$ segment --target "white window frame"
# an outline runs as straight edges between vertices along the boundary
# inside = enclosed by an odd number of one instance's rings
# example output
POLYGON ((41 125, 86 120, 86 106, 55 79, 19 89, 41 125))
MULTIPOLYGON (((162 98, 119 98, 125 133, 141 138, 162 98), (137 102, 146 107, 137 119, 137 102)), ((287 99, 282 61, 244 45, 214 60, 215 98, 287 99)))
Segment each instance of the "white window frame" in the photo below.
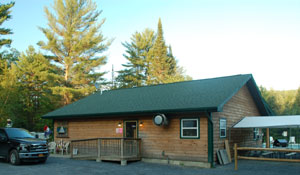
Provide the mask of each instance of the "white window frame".
POLYGON ((199 131, 199 118, 185 118, 187 119, 182 118, 180 122, 181 122, 180 129, 180 138, 186 139, 184 138, 191 139, 198 139, 200 138, 199 131), (198 134, 195 136, 184 136, 183 134, 183 130, 185 129, 196 129, 197 131, 196 133, 198 134), (184 121, 196 121, 197 125, 196 127, 184 127, 183 124, 184 121))
POLYGON ((226 138, 227 136, 227 120, 224 118, 220 118, 219 125, 220 138, 226 138), (221 128, 221 122, 225 122, 225 128, 221 128), (221 135, 222 132, 220 131, 225 130, 225 135, 221 135))

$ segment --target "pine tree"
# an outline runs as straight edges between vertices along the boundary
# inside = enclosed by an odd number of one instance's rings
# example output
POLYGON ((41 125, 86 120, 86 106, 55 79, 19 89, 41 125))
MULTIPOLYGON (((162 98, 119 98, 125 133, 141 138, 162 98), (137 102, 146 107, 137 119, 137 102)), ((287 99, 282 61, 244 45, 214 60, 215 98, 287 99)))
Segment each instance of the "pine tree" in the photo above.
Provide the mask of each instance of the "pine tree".
POLYGON ((149 52, 153 44, 155 38, 154 31, 150 29, 146 29, 141 33, 137 32, 131 36, 131 41, 129 44, 128 42, 122 43, 125 48, 127 49, 126 52, 128 54, 124 54, 124 56, 128 61, 128 63, 124 64, 121 65, 125 67, 125 69, 118 72, 119 74, 117 78, 117 80, 119 83, 119 87, 123 87, 121 88, 128 87, 134 87, 146 85, 147 70, 148 62, 149 52))
POLYGON ((120 88, 129 87, 133 87, 156 84, 164 83, 168 83, 180 81, 191 80, 191 77, 185 75, 183 68, 179 66, 174 56, 173 55, 171 46, 166 46, 163 36, 163 33, 161 21, 159 18, 158 26, 158 30, 155 36, 153 30, 147 29, 141 33, 137 32, 132 35, 130 43, 126 42, 122 44, 126 49, 126 53, 128 53, 123 55, 128 61, 128 63, 122 65, 126 68, 118 72, 119 74, 117 78, 118 83, 120 88))
MULTIPOLYGON (((0 2, 0 26, 7 20, 11 18, 10 12, 11 14, 10 8, 14 6, 14 3, 12 2, 8 4, 1 4, 0 2)), ((0 75, 2 74, 3 76, 3 70, 7 65, 9 68, 10 64, 10 61, 13 61, 8 58, 10 58, 7 52, 8 51, 4 51, 0 53, 0 75)), ((12 41, 11 39, 7 39, 0 37, 0 48, 1 50, 2 46, 10 46, 10 45, 12 41)), ((1 28, 0 29, 0 36, 3 35, 7 35, 12 34, 12 33, 11 29, 1 28)))
POLYGON ((0 53, 0 75, 3 74, 3 69, 4 71, 5 67, 10 68, 11 64, 18 60, 18 58, 20 54, 16 49, 10 48, 12 49, 6 50, 4 50, 4 51, 0 53))
POLYGON ((15 64, 9 67, 6 61, 3 65, 2 67, 2 71, 0 75, 0 117, 0 126, 4 127, 6 123, 6 119, 10 118, 11 119, 15 120, 15 117, 18 113, 21 106, 19 102, 19 94, 20 90, 18 80, 16 74, 15 64))
POLYGON ((149 62, 150 63, 148 67, 149 73, 147 79, 147 85, 154 84, 168 83, 180 81, 189 80, 192 78, 184 75, 184 71, 183 68, 179 67, 175 58, 173 55, 171 46, 167 47, 164 40, 161 19, 159 19, 158 26, 157 34, 154 45, 153 46, 150 51, 149 62))
POLYGON ((164 40, 163 35, 163 31, 161 21, 161 19, 159 19, 158 26, 157 35, 153 46, 151 49, 151 55, 149 58, 149 74, 147 78, 147 84, 157 84, 164 83, 167 73, 168 75, 170 65, 168 65, 169 58, 167 55, 167 47, 164 40))
MULTIPOLYGON (((43 114, 48 112, 59 106, 54 102, 57 101, 53 95, 51 89, 56 85, 55 80, 57 79, 56 75, 53 70, 54 66, 50 64, 49 60, 46 59, 41 53, 37 53, 33 47, 30 45, 26 52, 27 53, 22 53, 19 59, 16 63, 16 73, 18 80, 19 86, 21 90, 19 93, 20 99, 21 99, 22 109, 20 109, 22 115, 18 115, 18 122, 23 121, 23 124, 17 123, 15 125, 21 125, 26 128, 32 128, 36 126, 42 122, 40 116, 43 114)), ((39 126, 42 127, 42 125, 39 126)))
MULTIPOLYGON (((12 2, 8 4, 0 4, 0 26, 7 20, 11 18, 10 12, 11 14, 10 8, 14 6, 14 2, 12 2)), ((9 46, 11 44, 12 40, 8 39, 0 39, 0 50, 1 48, 1 47, 6 45, 9 46)), ((7 35, 12 34, 12 33, 11 29, 1 28, 0 29, 0 35, 7 35)))
POLYGON ((100 66, 106 64, 106 56, 100 56, 98 55, 107 49, 111 42, 106 40, 100 31, 101 25, 105 22, 105 18, 99 23, 96 22, 101 12, 96 10, 97 7, 95 3, 90 0, 55 0, 53 8, 55 14, 53 14, 45 7, 45 11, 48 21, 49 28, 40 28, 46 37, 48 42, 39 42, 41 48, 49 51, 53 54, 50 58, 61 72, 61 85, 54 88, 54 93, 63 96, 63 104, 68 104, 84 96, 88 95, 95 90, 94 84, 105 74, 102 72, 97 72, 100 66))
POLYGON ((183 67, 179 66, 177 61, 173 55, 171 45, 168 48, 168 52, 167 54, 168 60, 167 64, 169 65, 168 73, 164 79, 163 83, 167 83, 178 82, 183 81, 192 80, 192 77, 189 76, 185 74, 185 71, 183 67))
POLYGON ((18 109, 21 107, 19 101, 19 94, 20 90, 18 85, 18 81, 15 70, 11 68, 16 66, 12 63, 15 63, 19 55, 18 51, 14 49, 9 49, 11 50, 6 50, 1 53, 0 56, 0 117, 0 127, 6 125, 6 120, 7 118, 14 119, 18 112, 17 108, 18 109))

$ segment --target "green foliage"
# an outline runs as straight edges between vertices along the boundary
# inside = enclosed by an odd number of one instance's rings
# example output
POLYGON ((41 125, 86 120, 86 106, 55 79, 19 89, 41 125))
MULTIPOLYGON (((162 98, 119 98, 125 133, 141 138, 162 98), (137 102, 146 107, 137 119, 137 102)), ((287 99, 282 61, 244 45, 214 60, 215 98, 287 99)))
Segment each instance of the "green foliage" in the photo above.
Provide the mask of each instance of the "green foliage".
POLYGON ((299 116, 300 112, 300 88, 298 88, 296 96, 294 102, 292 112, 294 114, 298 114, 299 116))
POLYGON ((40 116, 46 112, 48 112, 58 107, 54 102, 58 100, 53 96, 51 91, 54 86, 59 85, 54 81, 57 80, 57 75, 53 71, 53 67, 47 59, 40 53, 36 53, 35 49, 30 46, 26 52, 22 54, 16 64, 18 68, 17 69, 17 73, 18 81, 20 84, 19 86, 21 90, 19 95, 22 96, 19 98, 23 100, 21 102, 22 106, 22 113, 26 118, 26 123, 25 124, 26 128, 35 128, 36 124, 41 123, 40 116))
POLYGON ((3 68, 4 70, 7 65, 7 68, 10 68, 12 63, 18 60, 18 58, 20 54, 16 49, 11 48, 10 50, 4 50, 4 51, 0 53, 0 75, 4 74, 3 73, 3 68))
POLYGON ((61 95, 63 98, 63 104, 68 104, 83 97, 95 91, 94 85, 104 74, 104 72, 98 72, 100 66, 106 64, 106 56, 99 56, 99 53, 101 53, 107 49, 111 42, 105 42, 105 39, 101 33, 100 28, 105 21, 104 18, 101 23, 97 23, 97 20, 101 12, 96 10, 97 7, 95 3, 90 0, 55 0, 53 7, 54 14, 50 12, 48 8, 45 8, 45 12, 48 20, 48 28, 39 28, 43 32, 47 39, 47 43, 40 41, 39 44, 41 48, 51 52, 54 56, 49 57, 59 71, 57 72, 60 76, 60 86, 56 86, 53 90, 54 94, 61 95))
POLYGON ((5 62, 6 66, 4 67, 2 75, 0 77, 1 81, 0 86, 0 112, 1 118, 0 125, 5 126, 7 118, 11 118, 14 123, 14 127, 21 127, 37 131, 42 129, 44 124, 51 126, 51 121, 42 120, 40 116, 59 107, 58 104, 59 98, 52 94, 52 88, 58 85, 56 82, 57 76, 54 72, 54 68, 46 58, 40 53, 37 53, 31 45, 26 52, 21 54, 17 61, 12 63, 9 68, 7 62, 5 62))
POLYGON ((175 73, 176 62, 174 57, 170 54, 168 52, 168 48, 165 43, 163 35, 163 31, 162 26, 160 18, 158 24, 157 34, 154 45, 153 46, 150 51, 151 56, 150 54, 149 60, 150 64, 149 65, 149 75, 147 79, 148 84, 155 84, 166 83, 164 82, 170 78, 168 77, 174 73, 175 73))
POLYGON ((175 58, 172 52, 171 46, 167 47, 164 40, 162 26, 161 21, 159 18, 158 26, 158 30, 156 36, 153 30, 149 29, 145 29, 142 33, 137 32, 132 35, 130 43, 126 42, 122 44, 126 49, 126 54, 123 56, 128 60, 128 64, 123 64, 124 69, 118 72, 119 74, 117 78, 118 85, 122 88, 127 87, 133 87, 156 84, 176 82, 178 81, 191 80, 191 77, 184 75, 185 73, 182 67, 179 67, 175 58))
MULTIPOLYGON (((300 87, 298 90, 278 91, 271 89, 272 90, 267 90, 267 89, 261 86, 260 89, 261 93, 263 97, 274 112, 278 115, 300 115, 300 87)), ((270 129, 270 136, 273 136, 274 139, 287 139, 291 136, 296 136, 296 142, 299 143, 300 139, 300 133, 299 129, 295 128, 283 128, 279 129, 270 129), (281 136, 283 131, 288 131, 288 137, 281 136)))
POLYGON ((0 128, 2 125, 2 127, 6 125, 6 120, 9 118, 15 120, 18 113, 21 106, 19 102, 19 98, 18 94, 20 89, 19 88, 17 81, 15 65, 11 65, 13 66, 11 67, 8 66, 7 62, 5 62, 0 66, 2 67, 2 71, 0 75, 0 128))
MULTIPOLYGON (((11 14, 10 8, 14 6, 14 2, 12 2, 8 4, 0 4, 0 26, 7 20, 11 18, 10 12, 11 14)), ((9 39, 0 38, 0 50, 1 48, 1 47, 7 45, 5 46, 9 46, 10 45, 12 41, 9 39)), ((7 35, 12 34, 12 33, 11 29, 1 28, 0 29, 0 35, 7 35)))
POLYGON ((278 115, 288 115, 297 114, 297 112, 295 112, 297 106, 295 106, 295 102, 297 90, 280 91, 272 90, 274 89, 268 90, 261 86, 260 89, 262 95, 268 104, 274 112, 278 115))
POLYGON ((126 68, 123 70, 119 71, 119 75, 117 78, 117 82, 119 82, 119 87, 134 87, 146 85, 146 81, 148 76, 148 70, 149 60, 148 62, 149 56, 149 52, 153 44, 155 38, 154 31, 150 29, 146 29, 141 33, 137 32, 131 36, 131 43, 126 42, 121 44, 128 50, 126 50, 127 56, 125 53, 124 56, 128 61, 128 63, 122 65, 126 68))

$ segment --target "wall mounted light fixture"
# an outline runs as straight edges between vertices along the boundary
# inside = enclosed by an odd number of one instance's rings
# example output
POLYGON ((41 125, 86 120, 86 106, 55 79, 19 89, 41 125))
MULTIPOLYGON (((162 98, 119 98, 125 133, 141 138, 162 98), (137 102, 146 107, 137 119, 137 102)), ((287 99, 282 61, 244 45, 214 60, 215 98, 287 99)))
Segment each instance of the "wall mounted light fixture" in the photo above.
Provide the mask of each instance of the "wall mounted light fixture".
POLYGON ((118 124, 118 127, 121 127, 122 125, 122 123, 120 121, 118 124))
POLYGON ((141 121, 140 120, 139 126, 142 127, 143 126, 143 122, 141 121))

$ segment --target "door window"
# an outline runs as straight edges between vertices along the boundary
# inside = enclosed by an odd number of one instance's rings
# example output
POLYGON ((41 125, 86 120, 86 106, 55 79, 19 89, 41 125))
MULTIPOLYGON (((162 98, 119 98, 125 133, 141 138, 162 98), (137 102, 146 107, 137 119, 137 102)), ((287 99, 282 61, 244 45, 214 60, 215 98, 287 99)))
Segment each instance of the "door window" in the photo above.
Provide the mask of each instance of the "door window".
POLYGON ((6 139, 7 137, 3 130, 0 130, 0 139, 6 139))

